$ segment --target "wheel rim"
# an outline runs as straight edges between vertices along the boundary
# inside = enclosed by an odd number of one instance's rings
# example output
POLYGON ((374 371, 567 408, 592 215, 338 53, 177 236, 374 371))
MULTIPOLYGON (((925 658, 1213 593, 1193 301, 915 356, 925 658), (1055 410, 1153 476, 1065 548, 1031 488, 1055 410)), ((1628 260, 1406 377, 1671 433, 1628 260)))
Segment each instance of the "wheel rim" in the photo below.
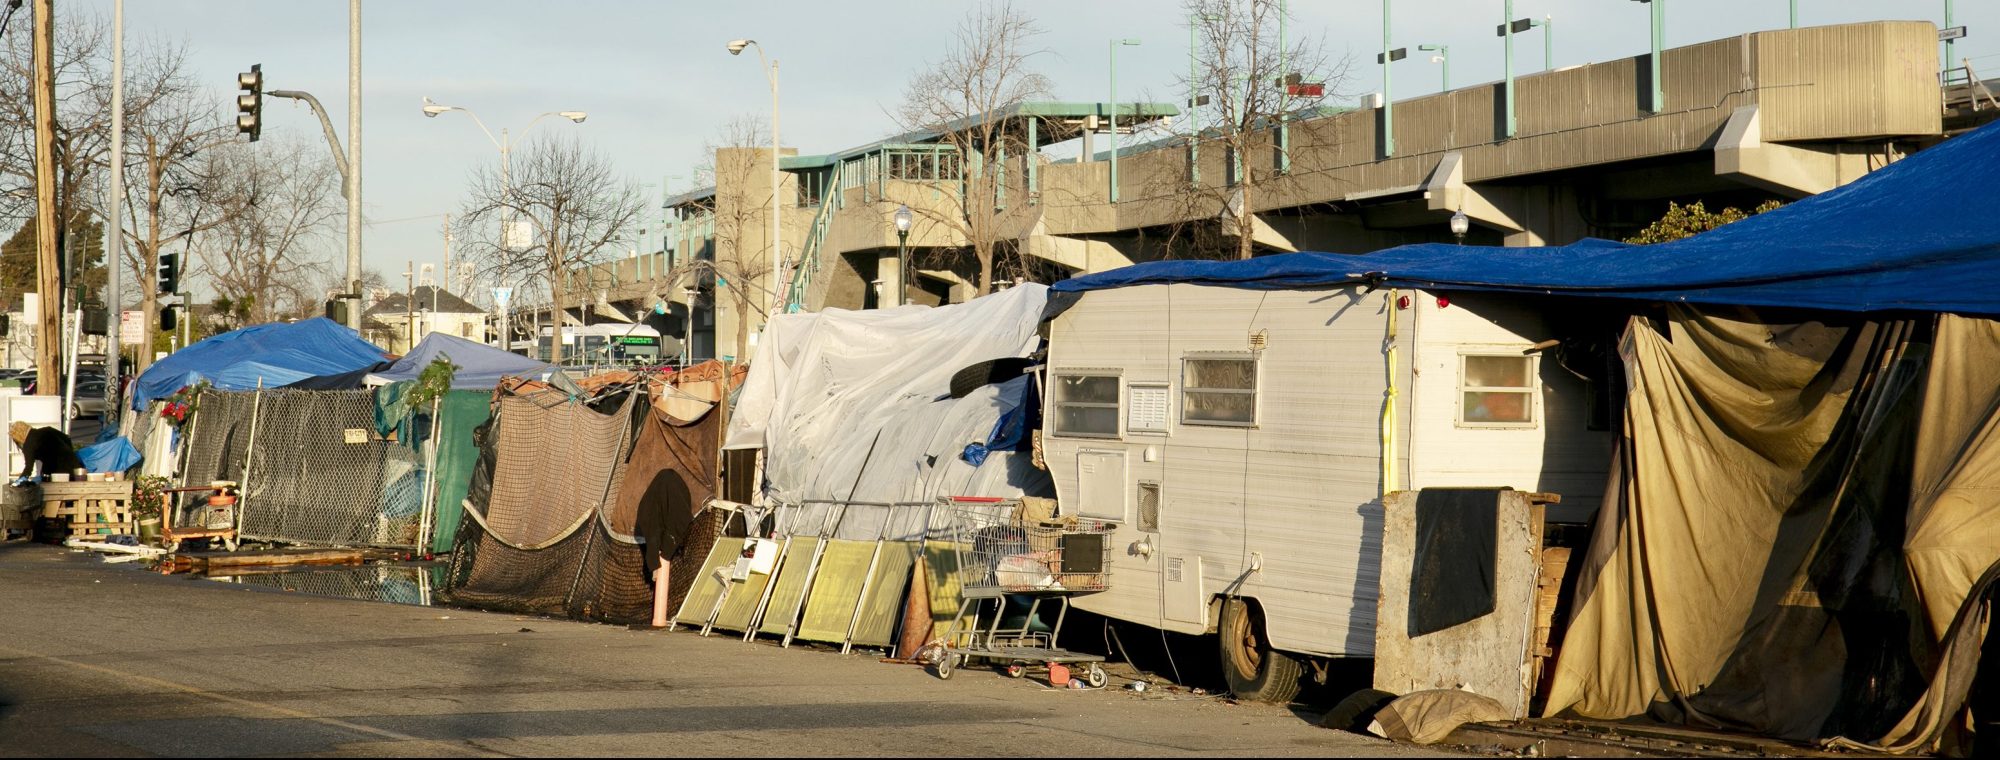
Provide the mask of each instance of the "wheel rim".
POLYGON ((1231 659, 1240 672, 1253 678, 1260 672, 1263 659, 1260 640, 1249 618, 1249 610, 1240 608, 1233 621, 1233 636, 1237 645, 1231 648, 1231 659))

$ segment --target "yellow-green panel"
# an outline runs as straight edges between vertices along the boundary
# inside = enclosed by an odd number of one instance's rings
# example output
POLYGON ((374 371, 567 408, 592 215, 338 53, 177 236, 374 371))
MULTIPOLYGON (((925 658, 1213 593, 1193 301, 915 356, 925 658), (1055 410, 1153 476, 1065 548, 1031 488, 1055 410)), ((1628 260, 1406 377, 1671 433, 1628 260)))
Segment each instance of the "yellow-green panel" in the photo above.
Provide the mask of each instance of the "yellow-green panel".
MULTIPOLYGON (((926 544, 923 551, 927 567, 927 584, 933 622, 932 639, 942 639, 951 626, 953 618, 958 614, 962 600, 961 593, 962 588, 959 563, 960 552, 967 549, 967 544, 934 540, 926 544)), ((977 616, 968 616, 962 629, 972 627, 977 616)), ((962 645, 967 642, 949 642, 955 645, 962 645)))
POLYGON ((770 579, 768 575, 753 573, 745 581, 733 583, 729 595, 718 614, 714 627, 726 630, 741 631, 746 629, 764 590, 770 579))
POLYGON ((796 638, 813 641, 838 642, 845 640, 868 566, 876 546, 874 541, 828 540, 812 584, 796 638))
POLYGON ((703 625, 720 592, 720 586, 716 579, 716 570, 735 561, 741 555, 742 545, 740 539, 720 538, 712 547, 693 585, 685 597, 682 607, 677 613, 675 619, 680 624, 699 626, 703 625))
POLYGON ((804 594, 807 579, 816 547, 822 539, 807 537, 794 537, 786 551, 777 569, 777 579, 759 629, 761 633, 782 636, 797 617, 804 594))
POLYGON ((918 549, 914 542, 884 542, 871 584, 854 626, 853 644, 869 646, 890 646, 906 602, 911 570, 914 566, 918 549))

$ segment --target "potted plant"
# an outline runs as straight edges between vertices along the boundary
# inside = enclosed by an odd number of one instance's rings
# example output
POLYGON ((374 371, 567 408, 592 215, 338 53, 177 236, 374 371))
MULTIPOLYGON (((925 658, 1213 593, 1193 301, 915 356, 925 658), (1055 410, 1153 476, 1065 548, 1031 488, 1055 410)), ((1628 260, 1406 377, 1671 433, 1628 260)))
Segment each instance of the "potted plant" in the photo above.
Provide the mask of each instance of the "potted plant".
POLYGON ((138 537, 143 545, 159 542, 161 521, 166 507, 166 492, 171 486, 171 481, 165 477, 153 475, 142 475, 135 481, 130 511, 137 524, 138 537))

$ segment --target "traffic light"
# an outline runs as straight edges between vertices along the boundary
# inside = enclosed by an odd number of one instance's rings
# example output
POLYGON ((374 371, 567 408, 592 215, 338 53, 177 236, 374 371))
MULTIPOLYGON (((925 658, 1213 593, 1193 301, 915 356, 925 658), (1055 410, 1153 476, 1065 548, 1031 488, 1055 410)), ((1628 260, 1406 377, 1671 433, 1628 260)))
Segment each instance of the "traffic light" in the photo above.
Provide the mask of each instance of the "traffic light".
POLYGON ((326 318, 339 324, 347 324, 347 315, 351 302, 343 298, 335 298, 324 301, 324 314, 326 318))
POLYGON ((159 330, 166 332, 171 332, 177 329, 178 325, 179 306, 169 305, 160 311, 159 330))
POLYGON ((159 258, 158 285, 160 294, 171 294, 179 292, 180 273, 178 265, 179 254, 171 253, 160 253, 159 258))
POLYGON ((262 87, 261 64, 252 65, 250 72, 239 73, 238 78, 239 87, 243 92, 237 97, 237 125, 239 133, 248 134, 252 142, 259 140, 261 129, 261 117, 262 87))
POLYGON ((101 307, 92 307, 83 309, 82 318, 82 327, 83 333, 88 335, 103 336, 107 335, 109 331, 109 310, 101 307))

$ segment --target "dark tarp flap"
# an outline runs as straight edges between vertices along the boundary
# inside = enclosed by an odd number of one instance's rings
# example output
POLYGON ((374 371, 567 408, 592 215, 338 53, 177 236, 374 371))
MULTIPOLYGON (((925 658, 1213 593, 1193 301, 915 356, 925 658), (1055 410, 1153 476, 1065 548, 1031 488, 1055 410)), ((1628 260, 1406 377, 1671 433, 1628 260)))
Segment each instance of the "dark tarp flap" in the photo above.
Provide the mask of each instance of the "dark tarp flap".
POLYGON ((304 378, 283 387, 294 389, 319 390, 357 390, 366 386, 365 379, 370 373, 386 369, 392 366, 391 362, 385 361, 350 371, 304 378))
POLYGON ((2000 206, 2000 184, 1992 181, 1993 166, 2000 166, 2000 125, 1989 125, 1918 153, 1842 187, 1708 232, 1673 242, 1638 247, 1595 239, 1557 247, 1464 247, 1441 244, 1408 245, 1361 256, 1320 253, 1279 254, 1246 260, 1149 262, 1069 279, 1052 286, 1053 294, 1160 283, 1189 283, 1255 289, 1301 289, 1368 281, 1403 287, 1475 289, 1713 304, 1816 308, 1840 311, 1915 310, 2000 316, 2000 240, 1992 232, 1993 211, 2000 206))
POLYGON ((1784 321, 1778 316, 1680 307, 1658 322, 1634 320, 1621 347, 1631 391, 1615 495, 1602 512, 1546 710, 1617 719, 1647 713, 1664 720, 1748 730, 1798 740, 1851 735, 1900 751, 1930 747, 1954 722, 1981 641, 1962 629, 1969 610, 1984 601, 1972 592, 2000 556, 2000 386, 2000 329, 1993 322, 1948 315, 1907 320, 1784 321))
POLYGON ((216 389, 238 391, 281 387, 306 378, 340 373, 374 365, 385 358, 381 350, 364 340, 355 331, 322 317, 290 323, 269 323, 240 329, 201 340, 156 362, 140 375, 133 389, 133 409, 142 411, 152 399, 165 397, 205 379, 216 389))
POLYGON ((1498 535, 1498 498, 1501 489, 1467 488, 1424 488, 1418 493, 1415 519, 1416 539, 1411 577, 1408 636, 1415 637, 1453 627, 1493 612, 1496 604, 1495 589, 1498 535))
MULTIPOLYGON (((646 569, 649 575, 662 557, 670 562, 684 543, 695 515, 715 496, 721 429, 721 414, 709 413, 694 421, 678 422, 664 412, 664 407, 650 407, 641 424, 619 492, 615 497, 616 513, 635 515, 635 531, 646 543, 646 569)), ((669 576, 676 599, 698 579, 669 576)))

